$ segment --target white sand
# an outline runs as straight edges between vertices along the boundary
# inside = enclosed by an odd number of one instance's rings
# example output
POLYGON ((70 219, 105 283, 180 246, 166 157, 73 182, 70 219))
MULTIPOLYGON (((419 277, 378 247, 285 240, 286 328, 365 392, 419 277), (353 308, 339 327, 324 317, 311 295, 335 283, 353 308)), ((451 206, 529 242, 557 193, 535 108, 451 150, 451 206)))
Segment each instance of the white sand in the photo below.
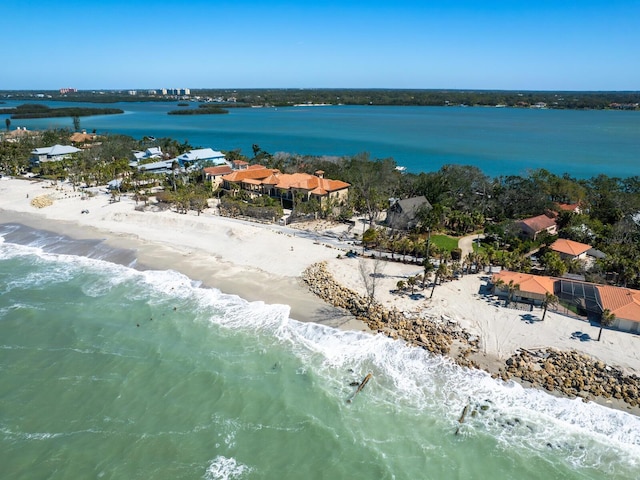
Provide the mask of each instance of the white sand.
MULTIPOLYGON (((286 229, 277 226, 256 224, 219 217, 213 208, 198 216, 191 211, 187 216, 173 212, 137 212, 133 201, 124 197, 119 203, 109 203, 110 195, 103 193, 83 201, 69 186, 52 188, 47 183, 0 178, 0 222, 19 221, 34 226, 88 237, 101 235, 113 238, 118 245, 136 248, 141 262, 160 268, 172 268, 226 292, 240 295, 246 299, 290 304, 293 318, 315 321, 345 328, 366 329, 363 324, 328 308, 304 289, 297 277, 311 263, 325 260, 339 283, 365 294, 358 266, 362 259, 336 258, 352 247, 349 241, 350 234, 345 225, 317 224, 309 228, 326 235, 324 240, 309 238, 309 232, 286 229), (40 209, 31 206, 31 199, 43 195, 55 197, 53 205, 40 209), (336 236, 348 241, 340 243, 330 239, 336 236), (88 215, 80 212, 89 209, 88 215)), ((428 298, 432 290, 416 288, 418 298, 392 293, 398 281, 421 272, 421 267, 385 262, 377 287, 376 298, 385 306, 395 306, 402 311, 420 315, 445 316, 480 337, 487 358, 507 359, 517 348, 551 347, 577 350, 634 373, 640 371, 640 336, 609 330, 604 331, 600 342, 596 341, 599 327, 549 311, 544 321, 525 321, 524 315, 542 318, 542 309, 526 312, 498 306, 493 298, 479 293, 487 279, 481 275, 471 275, 436 287, 432 300, 428 298), (592 340, 582 341, 571 336, 575 332, 587 333, 592 340)))

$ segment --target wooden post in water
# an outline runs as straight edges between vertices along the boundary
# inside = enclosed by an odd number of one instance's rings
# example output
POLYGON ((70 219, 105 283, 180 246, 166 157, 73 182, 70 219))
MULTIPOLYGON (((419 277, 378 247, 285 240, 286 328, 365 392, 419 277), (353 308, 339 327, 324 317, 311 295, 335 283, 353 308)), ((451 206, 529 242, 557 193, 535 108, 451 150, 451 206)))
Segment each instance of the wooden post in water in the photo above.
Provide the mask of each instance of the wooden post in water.
POLYGON ((347 403, 351 403, 353 398, 363 389, 372 376, 372 373, 368 373, 361 383, 359 385, 355 392, 347 399, 347 403))
MULTIPOLYGON (((466 416, 469 408, 469 404, 467 404, 464 408, 462 413, 458 421, 459 421, 460 424, 464 423, 465 419, 466 416)), ((460 428, 459 426, 456 430, 455 435, 458 435, 460 430, 460 428)))

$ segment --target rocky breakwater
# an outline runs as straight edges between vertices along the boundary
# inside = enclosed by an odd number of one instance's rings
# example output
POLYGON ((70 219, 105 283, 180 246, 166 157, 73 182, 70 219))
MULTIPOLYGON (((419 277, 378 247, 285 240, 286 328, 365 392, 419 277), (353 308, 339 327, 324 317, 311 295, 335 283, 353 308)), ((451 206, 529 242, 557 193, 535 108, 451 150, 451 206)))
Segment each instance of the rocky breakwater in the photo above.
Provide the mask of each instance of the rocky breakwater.
MULTIPOLYGON (((395 309, 387 309, 352 290, 340 285, 327 269, 325 261, 309 266, 303 273, 302 278, 312 292, 328 303, 347 310, 358 319, 364 321, 370 329, 395 339, 402 339, 410 345, 422 347, 435 354, 448 356, 459 365, 474 368, 481 368, 470 357, 479 351, 479 339, 460 328, 456 323, 444 319, 428 318, 412 318, 395 309)), ((620 369, 575 351, 560 351, 552 349, 529 350, 521 349, 508 359, 498 372, 485 368, 493 377, 506 381, 517 379, 530 386, 560 393, 570 397, 579 397, 587 401, 596 398, 608 399, 613 398, 626 403, 631 407, 640 407, 640 377, 626 374, 620 369)))
POLYGON ((358 319, 366 323, 370 329, 395 339, 402 339, 411 345, 421 347, 435 354, 449 356, 457 363, 464 366, 477 367, 473 361, 469 359, 469 355, 478 351, 478 339, 473 337, 450 321, 439 321, 435 319, 412 318, 394 308, 388 309, 348 288, 341 285, 336 281, 328 270, 325 261, 310 266, 302 273, 302 278, 312 292, 331 305, 347 310, 358 319))
POLYGON ((505 368, 500 369, 499 377, 506 381, 512 378, 518 378, 536 387, 543 388, 550 391, 558 391, 570 397, 580 397, 586 400, 601 397, 607 399, 613 398, 623 401, 632 407, 640 406, 639 385, 640 378, 636 375, 625 375, 621 369, 610 366, 593 358, 575 351, 559 351, 554 349, 530 350, 522 349, 507 360, 505 368))

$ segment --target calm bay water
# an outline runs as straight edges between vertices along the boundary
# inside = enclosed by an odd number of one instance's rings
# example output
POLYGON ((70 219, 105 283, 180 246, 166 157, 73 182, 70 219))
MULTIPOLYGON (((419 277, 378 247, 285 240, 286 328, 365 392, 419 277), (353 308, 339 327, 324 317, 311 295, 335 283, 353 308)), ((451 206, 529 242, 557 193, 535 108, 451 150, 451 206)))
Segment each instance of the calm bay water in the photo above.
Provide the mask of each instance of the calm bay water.
POLYGON ((499 382, 480 372, 462 369, 444 360, 385 338, 301 323, 289 318, 289 307, 248 302, 198 285, 182 275, 168 271, 139 271, 131 252, 113 251, 98 242, 77 241, 11 224, 0 227, 0 478, 227 479, 299 479, 303 478, 396 479, 632 479, 640 475, 640 419, 628 414, 499 382), (350 404, 346 402, 356 388, 350 385, 371 372, 374 378, 350 404), (471 405, 464 425, 457 423, 464 406, 471 405))
MULTIPOLYGON (((113 106, 125 110, 126 114, 81 118, 81 126, 88 130, 127 134, 139 139, 146 135, 173 138, 181 142, 186 140, 193 145, 223 150, 241 149, 245 155, 252 155, 252 145, 257 144, 269 152, 344 156, 367 152, 374 158, 394 158, 398 164, 413 172, 438 170, 444 164, 476 165, 490 176, 524 174, 530 169, 543 168, 560 175, 566 172, 575 177, 588 178, 603 173, 612 176, 624 177, 640 175, 640 112, 626 111, 587 111, 498 108, 340 106, 320 107, 256 108, 231 109, 228 115, 170 116, 165 112, 178 108, 175 102, 165 103, 120 103, 113 106)), ((14 120, 12 125, 38 129, 54 126, 72 127, 71 119, 14 120)), ((62 102, 45 102, 52 106, 78 105, 62 102)), ((24 102, 7 102, 6 107, 17 105, 24 102)))

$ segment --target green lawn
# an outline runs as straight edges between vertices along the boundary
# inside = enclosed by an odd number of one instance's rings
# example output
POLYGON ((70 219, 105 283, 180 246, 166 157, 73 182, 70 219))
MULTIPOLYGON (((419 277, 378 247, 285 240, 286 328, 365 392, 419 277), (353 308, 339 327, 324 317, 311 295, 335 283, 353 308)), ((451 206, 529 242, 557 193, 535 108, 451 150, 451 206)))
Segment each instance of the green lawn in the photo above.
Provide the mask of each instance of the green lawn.
POLYGON ((431 243, 437 245, 440 249, 448 251, 452 251, 454 249, 458 248, 458 238, 445 235, 431 235, 431 240, 430 238, 431 243))

